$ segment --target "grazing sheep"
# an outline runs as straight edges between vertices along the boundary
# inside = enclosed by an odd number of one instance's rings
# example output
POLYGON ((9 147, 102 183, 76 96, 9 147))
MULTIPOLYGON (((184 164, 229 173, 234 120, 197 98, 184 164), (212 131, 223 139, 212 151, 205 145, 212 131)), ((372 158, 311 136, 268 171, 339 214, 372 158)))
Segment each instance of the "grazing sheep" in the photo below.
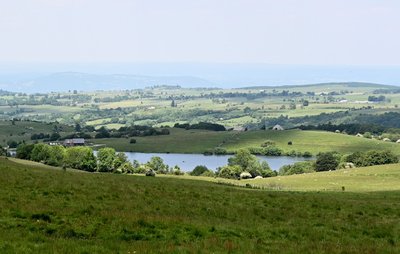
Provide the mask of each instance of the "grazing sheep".
POLYGON ((152 176, 152 177, 156 176, 156 173, 152 170, 150 170, 146 172, 145 175, 148 176, 152 176))
POLYGON ((242 172, 240 175, 240 179, 247 179, 252 178, 252 175, 248 172, 244 171, 246 172, 242 172))

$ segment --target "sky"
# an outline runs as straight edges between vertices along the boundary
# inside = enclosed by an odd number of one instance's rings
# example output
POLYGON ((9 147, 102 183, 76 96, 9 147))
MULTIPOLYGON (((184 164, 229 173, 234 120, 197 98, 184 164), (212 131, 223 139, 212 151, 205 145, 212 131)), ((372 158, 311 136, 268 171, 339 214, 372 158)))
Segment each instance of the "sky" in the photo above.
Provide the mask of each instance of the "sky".
POLYGON ((11 0, 0 0, 0 63, 172 63, 225 63, 287 65, 315 65, 400 66, 400 0, 218 0, 11 0))

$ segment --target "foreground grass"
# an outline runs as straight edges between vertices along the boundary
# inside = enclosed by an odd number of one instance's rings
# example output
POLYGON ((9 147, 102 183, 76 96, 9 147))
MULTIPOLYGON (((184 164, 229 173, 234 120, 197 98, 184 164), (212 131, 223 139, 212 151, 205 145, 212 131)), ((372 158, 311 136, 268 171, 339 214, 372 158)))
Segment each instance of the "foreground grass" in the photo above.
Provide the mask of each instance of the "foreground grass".
POLYGON ((400 202, 400 192, 343 193, 337 192, 285 192, 253 190, 226 186, 204 181, 182 180, 178 178, 150 177, 70 172, 34 164, 21 164, 0 158, 0 253, 136 253, 228 253, 397 253, 400 249, 400 202))

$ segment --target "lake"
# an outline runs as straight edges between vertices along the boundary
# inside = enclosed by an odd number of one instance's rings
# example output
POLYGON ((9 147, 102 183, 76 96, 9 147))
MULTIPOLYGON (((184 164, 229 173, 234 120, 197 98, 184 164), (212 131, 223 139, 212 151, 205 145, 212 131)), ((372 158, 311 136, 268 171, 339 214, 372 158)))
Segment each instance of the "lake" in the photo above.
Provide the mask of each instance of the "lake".
MULTIPOLYGON (((155 153, 145 153, 125 152, 125 153, 130 161, 136 160, 141 163, 145 163, 150 160, 151 157, 156 156, 161 157, 164 161, 164 163, 172 167, 177 165, 184 171, 192 171, 195 167, 199 165, 203 165, 210 169, 215 170, 219 167, 228 164, 228 159, 234 155, 213 155, 193 154, 155 153)), ((285 156, 256 156, 261 160, 267 161, 272 170, 279 170, 280 167, 284 165, 292 164, 296 162, 310 160, 314 158, 293 157, 285 156)))

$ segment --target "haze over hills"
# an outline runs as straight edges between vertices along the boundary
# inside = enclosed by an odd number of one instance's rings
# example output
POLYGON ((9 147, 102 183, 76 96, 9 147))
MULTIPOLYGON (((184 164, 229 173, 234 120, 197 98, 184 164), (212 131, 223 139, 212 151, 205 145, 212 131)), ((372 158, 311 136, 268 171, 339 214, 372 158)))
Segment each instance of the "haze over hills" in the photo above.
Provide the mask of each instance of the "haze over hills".
MULTIPOLYGON (((106 75, 82 73, 78 72, 63 72, 61 73, 56 73, 29 80, 26 80, 18 83, 18 90, 26 92, 58 92, 72 90, 86 91, 105 90, 116 90, 135 89, 158 85, 179 85, 183 84, 187 87, 207 87, 216 86, 212 82, 199 78, 187 76, 171 76, 171 77, 131 75, 117 74, 106 75)), ((8 88, 5 84, 5 89, 16 91, 12 87, 8 88)))
POLYGON ((17 92, 28 92, 26 93, 77 90, 113 90, 141 88, 158 85, 178 85, 184 87, 209 87, 232 88, 264 86, 269 87, 330 83, 357 81, 363 84, 368 83, 394 85, 400 85, 400 67, 344 66, 308 66, 253 64, 213 64, 177 63, 149 64, 61 64, 24 65, 0 64, 0 89, 17 92))

